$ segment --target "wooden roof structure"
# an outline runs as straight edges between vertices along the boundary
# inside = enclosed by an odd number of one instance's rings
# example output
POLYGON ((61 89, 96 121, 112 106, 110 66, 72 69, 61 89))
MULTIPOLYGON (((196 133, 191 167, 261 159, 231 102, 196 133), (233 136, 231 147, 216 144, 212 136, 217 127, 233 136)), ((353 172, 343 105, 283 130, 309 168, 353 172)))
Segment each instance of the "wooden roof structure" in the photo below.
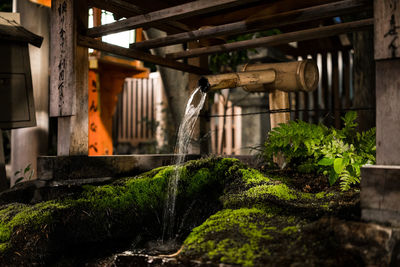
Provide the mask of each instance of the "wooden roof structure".
POLYGON ((40 48, 44 38, 35 34, 23 27, 19 25, 0 25, 0 39, 3 40, 13 41, 24 42, 29 43, 39 48, 40 48))
POLYGON ((350 15, 364 11, 372 11, 372 0, 305 0, 301 1, 287 0, 272 0, 268 1, 252 0, 199 0, 195 1, 179 0, 149 0, 145 1, 133 0, 88 0, 89 6, 98 8, 112 12, 116 18, 125 18, 109 24, 82 30, 77 39, 78 45, 148 62, 183 71, 202 75, 208 74, 209 70, 183 63, 180 59, 195 57, 229 51, 268 46, 285 45, 291 42, 319 39, 373 27, 372 12, 365 12, 371 14, 371 18, 350 21, 334 24, 332 18, 345 15, 350 15), (184 51, 168 54, 163 57, 150 54, 148 49, 200 40, 262 31, 277 28, 281 30, 281 34, 228 43, 211 45, 204 47, 189 49, 184 51), (103 42, 96 38, 109 34, 139 28, 148 28, 153 27, 166 32, 167 36, 131 44, 130 48, 124 48, 103 42))

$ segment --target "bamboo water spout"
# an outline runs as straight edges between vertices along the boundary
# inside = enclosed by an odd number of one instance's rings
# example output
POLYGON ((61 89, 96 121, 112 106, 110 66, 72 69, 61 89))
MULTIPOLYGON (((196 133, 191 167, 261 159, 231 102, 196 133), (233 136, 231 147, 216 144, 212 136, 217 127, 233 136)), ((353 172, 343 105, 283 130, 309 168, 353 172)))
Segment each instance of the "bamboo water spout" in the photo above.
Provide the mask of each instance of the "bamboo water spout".
POLYGON ((202 76, 199 81, 199 85, 203 91, 207 92, 229 88, 241 87, 245 90, 251 92, 261 92, 265 91, 278 90, 290 92, 301 91, 312 91, 317 87, 319 78, 318 68, 314 60, 306 59, 308 60, 290 62, 247 65, 244 67, 242 72, 202 76))

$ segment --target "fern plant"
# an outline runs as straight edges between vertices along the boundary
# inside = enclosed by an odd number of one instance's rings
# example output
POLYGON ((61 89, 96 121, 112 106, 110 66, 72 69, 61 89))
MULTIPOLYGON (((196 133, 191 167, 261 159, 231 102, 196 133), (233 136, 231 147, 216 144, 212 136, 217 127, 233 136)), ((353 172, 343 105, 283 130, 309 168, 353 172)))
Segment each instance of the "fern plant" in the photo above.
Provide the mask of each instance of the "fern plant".
POLYGON ((355 121, 357 117, 357 112, 348 112, 342 119, 344 123, 344 127, 340 130, 329 128, 321 124, 317 125, 308 123, 301 121, 291 121, 287 124, 282 124, 278 127, 273 129, 269 134, 263 150, 263 155, 269 164, 273 164, 272 158, 280 152, 285 158, 286 166, 301 172, 312 173, 310 172, 322 173, 328 177, 330 185, 335 184, 339 179, 341 190, 345 191, 355 184, 360 183, 360 170, 363 165, 375 163, 375 128, 360 134, 356 132, 357 123, 355 121))

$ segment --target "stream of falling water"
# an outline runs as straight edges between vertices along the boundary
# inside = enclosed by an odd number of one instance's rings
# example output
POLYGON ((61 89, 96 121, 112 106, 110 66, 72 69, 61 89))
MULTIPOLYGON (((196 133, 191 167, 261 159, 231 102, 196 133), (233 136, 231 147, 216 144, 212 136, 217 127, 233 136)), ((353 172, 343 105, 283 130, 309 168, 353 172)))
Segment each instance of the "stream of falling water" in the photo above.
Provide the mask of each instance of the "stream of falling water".
POLYGON ((169 181, 167 195, 166 203, 164 208, 163 231, 163 239, 169 239, 173 238, 172 236, 174 228, 175 209, 175 205, 178 183, 181 175, 179 166, 183 163, 188 152, 189 145, 191 137, 193 133, 195 124, 201 110, 205 102, 207 94, 202 92, 198 86, 191 95, 187 103, 184 116, 181 123, 179 128, 177 140, 175 148, 175 153, 177 153, 177 157, 175 163, 175 169, 173 174, 169 181), (201 94, 201 99, 197 106, 192 103, 197 92, 201 94))

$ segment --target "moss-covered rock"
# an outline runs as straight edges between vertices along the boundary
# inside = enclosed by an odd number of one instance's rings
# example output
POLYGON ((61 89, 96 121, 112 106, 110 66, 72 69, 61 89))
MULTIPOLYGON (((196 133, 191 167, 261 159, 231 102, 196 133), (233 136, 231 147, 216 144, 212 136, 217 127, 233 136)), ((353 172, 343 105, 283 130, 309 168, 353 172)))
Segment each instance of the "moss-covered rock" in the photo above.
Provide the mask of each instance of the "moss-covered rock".
MULTIPOLYGON (((314 247, 305 238, 303 234, 309 225, 323 216, 356 216, 358 192, 336 193, 329 192, 306 193, 298 190, 284 181, 290 178, 277 179, 266 176, 254 169, 249 168, 236 159, 216 158, 208 158, 188 162, 178 168, 181 176, 178 186, 176 206, 175 232, 184 245, 179 258, 184 262, 196 259, 218 263, 236 264, 246 266, 262 266, 274 263, 285 263, 285 259, 303 259, 304 255, 315 255, 306 251, 314 247), (282 258, 289 251, 289 257, 282 258)), ((128 247, 133 241, 140 245, 146 241, 159 239, 162 235, 162 218, 168 183, 175 170, 175 166, 165 166, 135 177, 120 179, 110 184, 101 186, 84 186, 74 196, 42 202, 34 205, 12 203, 0 207, 0 265, 13 265, 57 263, 61 259, 73 260, 73 264, 85 262, 96 252, 128 247)))
POLYGON ((278 210, 267 210, 260 208, 241 208, 236 210, 225 209, 213 215, 200 226, 195 228, 185 241, 183 254, 192 258, 200 258, 205 261, 210 260, 217 263, 221 262, 246 266, 260 265, 268 260, 273 254, 277 246, 281 246, 283 242, 290 246, 290 241, 297 240, 299 226, 303 222, 297 218, 279 215, 278 210))
MULTIPOLYGON (((84 186, 83 192, 74 197, 43 202, 33 205, 15 203, 6 205, 0 207, 0 247, 1 251, 0 262, 10 263, 15 261, 20 262, 28 261, 39 263, 45 263, 56 254, 70 249, 75 251, 84 250, 91 246, 98 248, 99 244, 127 243, 139 235, 142 240, 161 238, 163 208, 168 182, 174 171, 175 166, 168 166, 159 168, 135 177, 122 179, 108 185, 98 186, 84 186), (12 252, 18 251, 18 257, 12 252)), ((181 237, 187 236, 188 232, 222 207, 218 198, 233 175, 229 171, 232 166, 244 166, 238 160, 210 158, 190 162, 180 167, 181 178, 179 183, 176 212, 178 220, 176 230, 181 237)))
MULTIPOLYGON (((213 215, 200 226, 195 228, 184 242, 183 251, 180 256, 183 261, 187 258, 196 258, 205 262, 210 261, 216 263, 236 264, 244 266, 275 266, 289 264, 296 261, 303 262, 311 254, 309 261, 313 263, 320 262, 317 255, 310 253, 316 251, 318 242, 310 241, 304 235, 303 228, 322 217, 336 215, 357 216, 358 212, 357 202, 358 198, 358 192, 336 193, 329 192, 309 193, 301 192, 281 181, 285 179, 276 180, 265 176, 255 170, 240 169, 241 179, 235 181, 243 190, 238 190, 234 188, 226 192, 221 198, 224 209, 213 215)), ((339 263, 335 259, 332 263, 339 263)))

